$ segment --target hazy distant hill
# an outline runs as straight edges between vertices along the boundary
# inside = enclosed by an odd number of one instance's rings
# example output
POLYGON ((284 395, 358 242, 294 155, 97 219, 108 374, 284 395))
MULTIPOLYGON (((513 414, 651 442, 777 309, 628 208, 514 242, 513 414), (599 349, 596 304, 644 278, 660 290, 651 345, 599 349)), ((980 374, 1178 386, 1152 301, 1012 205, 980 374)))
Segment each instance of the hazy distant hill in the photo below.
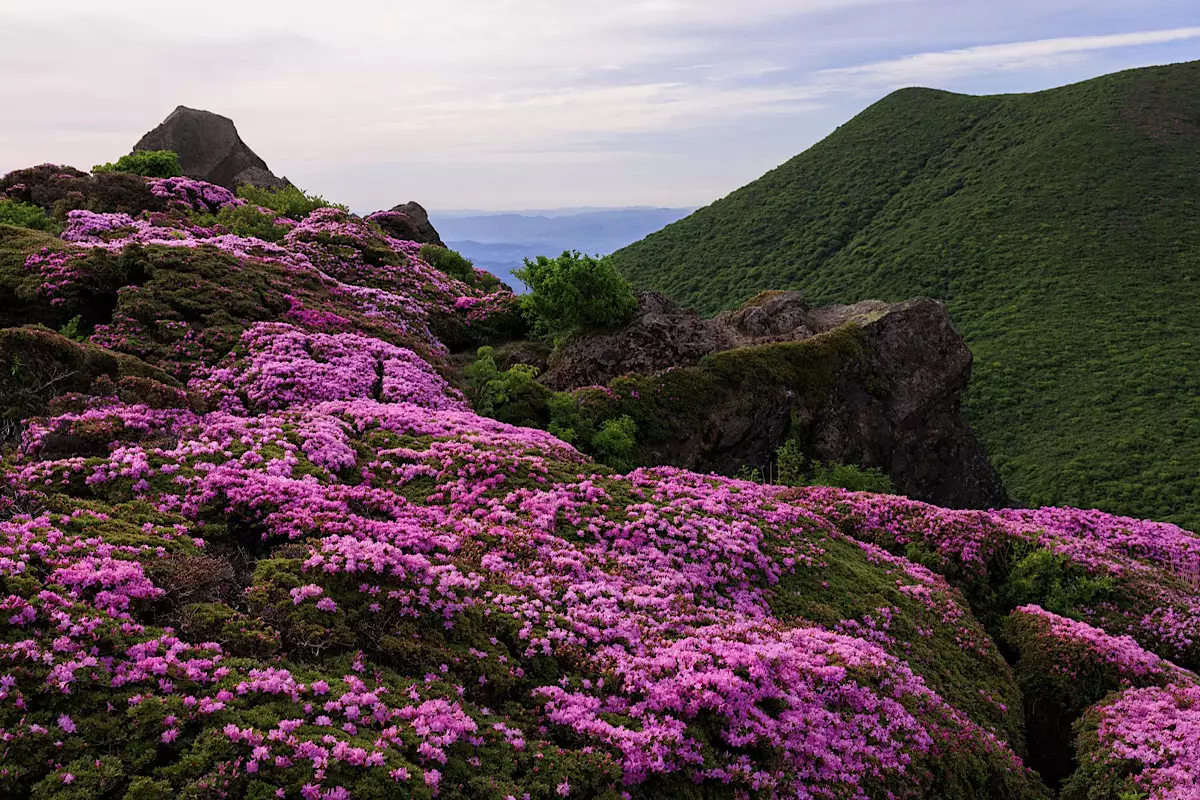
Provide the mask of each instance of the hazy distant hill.
POLYGON ((520 266, 525 258, 540 255, 556 255, 567 249, 593 254, 609 254, 687 215, 693 209, 651 208, 623 208, 619 209, 557 209, 518 213, 458 212, 431 212, 434 223, 444 241, 480 266, 496 274, 516 289, 523 289, 521 283, 511 276, 511 270, 520 266))
POLYGON ((717 202, 616 254, 618 265, 633 281, 710 312, 735 306, 762 289, 799 288, 819 303, 905 299, 921 293, 944 299, 977 357, 969 404, 972 418, 1014 496, 1025 502, 1099 506, 1111 511, 1168 518, 1200 528, 1200 168, 1200 62, 1131 71, 1037 94, 973 97, 923 89, 902 89, 871 107, 813 148, 717 202))

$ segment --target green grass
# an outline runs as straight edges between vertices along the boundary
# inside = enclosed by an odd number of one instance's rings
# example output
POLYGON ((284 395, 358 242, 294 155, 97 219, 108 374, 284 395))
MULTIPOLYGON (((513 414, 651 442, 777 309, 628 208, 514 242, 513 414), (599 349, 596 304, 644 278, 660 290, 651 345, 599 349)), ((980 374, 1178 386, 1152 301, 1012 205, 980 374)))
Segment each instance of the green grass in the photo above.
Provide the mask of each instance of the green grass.
POLYGON ((816 304, 929 295, 944 300, 977 358, 967 411, 1015 499, 1026 504, 1069 504, 1200 527, 1200 341, 1195 314, 1200 298, 1200 68, 1199 62, 1131 71, 1037 94, 971 97, 924 89, 904 89, 877 103, 819 144, 747 186, 613 256, 619 268, 638 286, 658 289, 707 313, 733 307, 764 289, 800 288, 816 304))

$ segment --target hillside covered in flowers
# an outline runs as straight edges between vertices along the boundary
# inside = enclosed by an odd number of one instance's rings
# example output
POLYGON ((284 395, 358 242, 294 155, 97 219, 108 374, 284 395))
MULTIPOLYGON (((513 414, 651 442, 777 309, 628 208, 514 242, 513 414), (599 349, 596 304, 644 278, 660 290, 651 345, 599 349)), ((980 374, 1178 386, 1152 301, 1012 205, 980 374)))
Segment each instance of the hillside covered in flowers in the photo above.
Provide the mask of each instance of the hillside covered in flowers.
POLYGON ((184 178, 96 175, 45 165, 0 179, 0 193, 32 201, 35 182, 56 202, 75 197, 61 235, 0 224, 0 480, 0 796, 39 798, 496 798, 502 800, 677 798, 1089 798, 1179 800, 1200 795, 1200 538, 1175 526, 1071 509, 953 511, 896 496, 770 485, 655 466, 620 474, 545 431, 518 427, 476 414, 457 387, 449 352, 506 340, 522 327, 516 297, 483 272, 450 276, 423 259, 420 244, 391 237, 388 213, 362 218, 325 206, 294 219, 256 208, 264 238, 237 235, 221 222, 248 204, 224 188, 184 178))

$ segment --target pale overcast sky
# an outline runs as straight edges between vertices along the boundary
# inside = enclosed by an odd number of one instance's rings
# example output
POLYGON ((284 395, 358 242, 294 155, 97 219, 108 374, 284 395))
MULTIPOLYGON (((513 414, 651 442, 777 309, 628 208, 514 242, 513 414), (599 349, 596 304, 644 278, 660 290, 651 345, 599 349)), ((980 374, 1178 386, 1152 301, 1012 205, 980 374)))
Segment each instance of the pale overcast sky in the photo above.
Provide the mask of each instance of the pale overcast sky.
POLYGON ((202 4, 139 0, 0 0, 0 171, 50 161, 87 168, 120 155, 180 103, 232 116, 246 142, 278 173, 307 189, 366 211, 412 199, 434 209, 707 204, 802 151, 893 88, 922 85, 972 93, 1032 91, 1132 67, 1200 59, 1200 4, 1193 0, 454 0, 286 0, 209 0, 202 4))

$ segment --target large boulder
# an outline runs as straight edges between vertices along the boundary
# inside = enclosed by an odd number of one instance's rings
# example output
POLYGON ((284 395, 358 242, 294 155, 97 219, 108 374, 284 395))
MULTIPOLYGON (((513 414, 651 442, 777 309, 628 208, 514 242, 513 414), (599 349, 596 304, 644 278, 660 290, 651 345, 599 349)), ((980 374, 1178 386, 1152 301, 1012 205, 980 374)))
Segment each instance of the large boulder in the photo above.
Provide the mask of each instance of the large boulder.
POLYGON ((902 493, 953 507, 1001 507, 1009 501, 1002 482, 962 411, 962 400, 972 371, 972 354, 941 303, 925 297, 889 306, 885 304, 855 318, 863 337, 863 360, 857 368, 842 369, 830 395, 806 418, 800 414, 792 421, 804 428, 806 444, 819 459, 882 468, 902 493))
POLYGON ((766 467, 785 438, 798 439, 808 458, 883 469, 903 494, 947 506, 986 508, 1007 503, 1005 489, 962 412, 961 401, 971 373, 972 355, 940 302, 923 298, 897 304, 875 301, 812 309, 798 291, 764 294, 739 309, 708 320, 654 292, 639 294, 639 310, 632 321, 617 331, 577 338, 556 351, 540 381, 558 391, 605 384, 629 372, 657 378, 649 390, 669 396, 652 428, 670 432, 658 437, 647 427, 646 456, 653 462, 733 475, 742 466, 766 467))
POLYGON ((145 135, 134 146, 134 151, 169 150, 178 153, 182 170, 187 176, 233 189, 242 183, 269 188, 280 188, 290 185, 288 181, 271 173, 266 163, 243 142, 232 120, 211 112, 179 106, 157 127, 145 135))
POLYGON ((431 223, 427 212, 420 204, 411 201, 396 206, 387 211, 378 211, 367 218, 377 224, 390 236, 397 239, 444 246, 438 233, 431 223))

